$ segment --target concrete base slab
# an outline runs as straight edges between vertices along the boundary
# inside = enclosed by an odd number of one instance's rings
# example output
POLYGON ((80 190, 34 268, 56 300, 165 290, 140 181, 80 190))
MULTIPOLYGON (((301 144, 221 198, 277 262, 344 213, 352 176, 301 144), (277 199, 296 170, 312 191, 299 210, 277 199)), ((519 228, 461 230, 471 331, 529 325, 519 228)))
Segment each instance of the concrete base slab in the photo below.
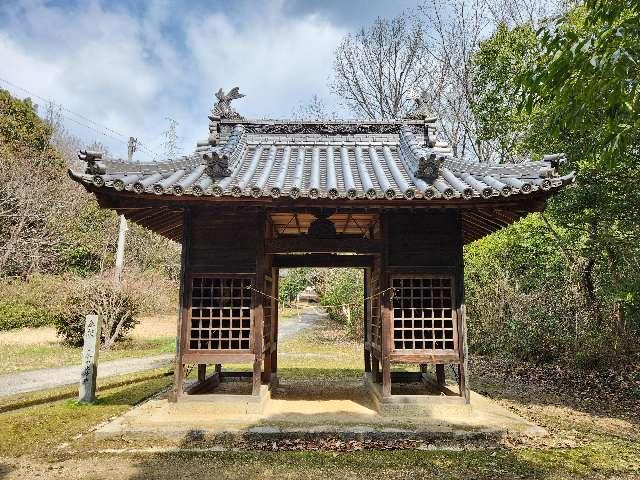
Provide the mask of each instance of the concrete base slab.
POLYGON ((217 395, 195 395, 187 402, 170 403, 165 397, 150 400, 98 428, 95 435, 102 438, 134 438, 163 437, 174 440, 203 439, 219 441, 229 438, 279 439, 288 438, 312 438, 320 436, 379 439, 384 438, 456 439, 493 438, 506 433, 533 436, 547 435, 544 430, 507 410, 488 398, 472 392, 470 405, 440 404, 423 410, 420 415, 405 411, 406 405, 394 408, 383 405, 383 415, 377 410, 381 406, 364 381, 280 380, 279 385, 266 394, 259 410, 253 409, 238 395, 227 395, 236 399, 208 399, 217 395), (208 397, 199 402, 198 397, 208 397))

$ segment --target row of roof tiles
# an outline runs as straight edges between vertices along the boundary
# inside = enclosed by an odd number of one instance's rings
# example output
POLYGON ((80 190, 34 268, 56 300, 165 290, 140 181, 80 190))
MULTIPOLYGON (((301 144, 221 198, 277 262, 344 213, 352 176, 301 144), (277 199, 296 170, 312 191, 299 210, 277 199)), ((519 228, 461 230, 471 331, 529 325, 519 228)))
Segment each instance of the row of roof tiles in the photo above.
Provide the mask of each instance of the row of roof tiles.
POLYGON ((71 172, 72 176, 82 182, 121 191, 132 191, 140 194, 251 197, 330 198, 405 199, 422 198, 426 199, 487 198, 495 196, 526 195, 537 190, 552 190, 572 181, 574 175, 558 176, 550 160, 557 160, 558 156, 535 162, 489 165, 461 161, 453 157, 446 143, 432 142, 426 147, 410 127, 402 127, 397 135, 385 135, 383 140, 370 134, 343 136, 328 135, 314 136, 312 144, 302 135, 266 135, 247 133, 242 125, 236 125, 223 145, 213 147, 202 145, 190 156, 171 163, 143 165, 104 160, 104 173, 71 172), (225 159, 229 174, 221 178, 213 177, 207 169, 207 161, 213 157, 225 159), (417 173, 434 158, 438 167, 433 178, 426 180, 417 173))

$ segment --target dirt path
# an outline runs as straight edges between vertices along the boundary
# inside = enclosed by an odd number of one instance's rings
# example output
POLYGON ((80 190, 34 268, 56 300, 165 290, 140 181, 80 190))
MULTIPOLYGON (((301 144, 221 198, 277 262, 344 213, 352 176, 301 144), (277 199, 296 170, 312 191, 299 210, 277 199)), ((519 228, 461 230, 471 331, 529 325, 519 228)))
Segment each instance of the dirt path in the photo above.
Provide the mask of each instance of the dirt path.
MULTIPOLYGON (((74 384, 79 381, 80 371, 80 365, 66 367, 36 370, 0 376, 0 396, 4 396, 42 390, 74 384)), ((131 358, 101 363, 99 364, 98 377, 105 377, 119 375, 169 366, 174 358, 174 354, 166 354, 139 358, 131 358)), ((323 318, 326 314, 321 309, 310 307, 301 310, 299 318, 290 320, 281 324, 279 330, 279 340, 290 338, 309 328, 323 318)))
POLYGON ((317 307, 308 307, 301 309, 299 318, 294 317, 285 322, 280 323, 278 326, 278 340, 280 341, 291 338, 314 325, 328 315, 321 309, 317 307))
MULTIPOLYGON (((81 366, 74 366, 30 371, 0 376, 0 396, 4 396, 42 390, 74 384, 79 382, 81 366)), ((175 358, 174 354, 165 354, 155 356, 139 358, 131 358, 101 363, 98 368, 98 377, 108 377, 169 366, 175 358)))

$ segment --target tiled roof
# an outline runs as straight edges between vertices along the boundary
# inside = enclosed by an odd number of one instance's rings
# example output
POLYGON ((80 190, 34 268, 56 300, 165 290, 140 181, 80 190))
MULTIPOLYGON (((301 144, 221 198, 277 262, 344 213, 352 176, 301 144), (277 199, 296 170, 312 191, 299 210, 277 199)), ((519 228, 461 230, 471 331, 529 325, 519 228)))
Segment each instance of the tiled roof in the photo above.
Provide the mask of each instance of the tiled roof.
POLYGON ((146 164, 102 158, 91 151, 81 157, 89 161, 86 171, 72 171, 71 176, 78 181, 102 189, 125 190, 144 195, 182 195, 220 197, 338 199, 384 199, 402 201, 446 200, 500 197, 527 195, 538 190, 554 190, 573 180, 573 175, 559 176, 555 167, 562 156, 552 155, 542 160, 511 164, 483 164, 462 161, 452 156, 449 146, 434 139, 434 125, 415 121, 395 122, 276 122, 239 120, 222 126, 217 137, 198 146, 193 154, 170 162, 146 164))

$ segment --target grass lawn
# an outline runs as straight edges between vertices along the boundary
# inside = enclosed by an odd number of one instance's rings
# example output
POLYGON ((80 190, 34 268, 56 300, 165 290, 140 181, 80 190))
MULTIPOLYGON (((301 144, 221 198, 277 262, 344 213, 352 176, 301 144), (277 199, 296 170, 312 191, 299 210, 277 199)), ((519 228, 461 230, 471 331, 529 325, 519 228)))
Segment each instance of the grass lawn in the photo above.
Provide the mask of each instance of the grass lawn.
MULTIPOLYGON (((97 441, 89 433, 96 425, 122 412, 171 383, 171 377, 158 377, 159 372, 130 375, 123 379, 133 383, 117 386, 102 384, 97 405, 82 406, 68 400, 40 404, 0 414, 0 476, 1 480, 34 478, 146 479, 206 478, 237 479, 255 478, 356 479, 367 478, 456 479, 463 478, 486 479, 636 479, 640 477, 640 433, 638 416, 640 375, 638 369, 627 368, 606 372, 587 373, 472 357, 472 387, 548 430, 549 437, 526 439, 506 438, 491 446, 458 444, 426 450, 374 448, 358 441, 347 444, 318 443, 303 451, 295 451, 296 446, 273 443, 257 449, 226 451, 202 450, 197 442, 180 441, 165 449, 156 441, 97 441)), ((280 375, 291 378, 303 376, 354 378, 360 375, 362 360, 361 344, 345 338, 337 327, 328 322, 318 328, 281 343, 280 375)))
MULTIPOLYGON (((0 375, 37 369, 52 368, 80 364, 81 348, 66 345, 58 339, 52 329, 48 327, 34 329, 25 329, 21 332, 0 332, 0 375)), ((172 315, 158 318, 144 318, 128 337, 114 345, 109 351, 100 353, 101 361, 105 361, 156 355, 175 352, 175 319, 172 315)), ((285 308, 280 311, 279 321, 283 322, 294 321, 297 317, 297 308, 285 308)))
MULTIPOLYGON (((1 345, 0 350, 0 374, 4 374, 37 369, 76 365, 80 363, 82 348, 69 346, 59 342, 48 342, 31 345, 1 345)), ((175 337, 157 337, 148 339, 134 338, 129 338, 117 344, 108 351, 100 353, 100 360, 105 361, 175 352, 175 337)))

